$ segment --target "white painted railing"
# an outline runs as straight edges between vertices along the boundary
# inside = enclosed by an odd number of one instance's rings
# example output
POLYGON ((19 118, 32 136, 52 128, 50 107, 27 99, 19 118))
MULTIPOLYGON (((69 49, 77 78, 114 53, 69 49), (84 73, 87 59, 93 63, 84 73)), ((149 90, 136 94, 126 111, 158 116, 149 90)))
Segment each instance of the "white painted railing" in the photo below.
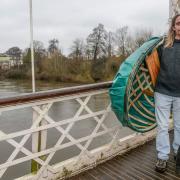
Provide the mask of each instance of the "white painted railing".
MULTIPOLYGON (((1 120, 11 114, 13 114, 11 117, 20 111, 21 115, 18 114, 11 122, 9 125, 14 127, 11 132, 5 128, 0 130, 0 147, 7 146, 8 147, 10 145, 12 149, 4 160, 0 165, 0 177, 4 179, 51 179, 64 178, 72 175, 89 168, 114 156, 138 144, 140 138, 134 140, 135 136, 139 136, 126 128, 122 128, 120 124, 111 110, 108 94, 108 87, 111 83, 109 85, 103 86, 88 90, 88 88, 83 89, 75 88, 74 87, 75 93, 64 93, 65 91, 59 93, 53 93, 59 91, 54 91, 48 96, 48 92, 43 95, 37 93, 35 99, 33 95, 6 99, 0 101, 1 107, 0 105, 1 120), (32 168, 23 173, 21 170, 27 166, 32 168), (22 123, 18 126, 18 120, 22 119, 22 123), (133 139, 130 144, 129 139, 133 139), (27 123, 27 127, 23 125, 27 123), (17 124, 18 128, 14 128, 17 124), (14 173, 16 177, 12 177, 14 173), (10 169, 15 168, 14 171, 10 169), (21 124, 23 128, 20 128, 21 124)), ((141 139, 145 140, 145 136, 141 135, 141 139)), ((3 154, 3 150, 0 148, 0 153, 3 154)))

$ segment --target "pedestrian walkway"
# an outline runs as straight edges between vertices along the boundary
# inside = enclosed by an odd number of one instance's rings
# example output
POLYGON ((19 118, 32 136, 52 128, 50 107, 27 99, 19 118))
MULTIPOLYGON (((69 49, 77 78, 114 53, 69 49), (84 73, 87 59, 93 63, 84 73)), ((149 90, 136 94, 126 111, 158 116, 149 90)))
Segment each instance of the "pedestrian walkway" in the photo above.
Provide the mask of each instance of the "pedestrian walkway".
MULTIPOLYGON (((155 144, 155 140, 152 140, 145 144, 132 150, 125 154, 114 158, 101 164, 94 168, 78 175, 73 177, 69 178, 69 180, 119 180, 171 180, 180 180, 180 177, 177 176, 175 172, 175 162, 173 157, 173 153, 171 152, 169 161, 168 162, 168 171, 162 174, 155 171, 154 168, 156 161, 157 156, 156 155, 155 144)), ((172 143, 173 135, 173 131, 171 131, 170 134, 170 139, 172 143)))

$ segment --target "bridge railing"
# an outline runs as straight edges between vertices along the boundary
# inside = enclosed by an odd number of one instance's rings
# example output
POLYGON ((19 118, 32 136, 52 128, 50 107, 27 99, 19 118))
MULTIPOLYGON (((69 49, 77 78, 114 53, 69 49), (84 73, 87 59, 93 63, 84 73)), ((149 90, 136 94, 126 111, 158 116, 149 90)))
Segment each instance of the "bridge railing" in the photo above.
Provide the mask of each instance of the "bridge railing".
POLYGON ((14 97, 0 99, 0 151, 1 155, 0 160, 0 178, 5 179, 49 179, 64 178, 78 173, 92 167, 125 151, 152 137, 150 134, 141 135, 133 132, 126 128, 122 127, 111 110, 108 93, 108 89, 111 85, 111 82, 80 86, 69 88, 65 88, 58 90, 54 90, 32 94, 27 94, 14 97))

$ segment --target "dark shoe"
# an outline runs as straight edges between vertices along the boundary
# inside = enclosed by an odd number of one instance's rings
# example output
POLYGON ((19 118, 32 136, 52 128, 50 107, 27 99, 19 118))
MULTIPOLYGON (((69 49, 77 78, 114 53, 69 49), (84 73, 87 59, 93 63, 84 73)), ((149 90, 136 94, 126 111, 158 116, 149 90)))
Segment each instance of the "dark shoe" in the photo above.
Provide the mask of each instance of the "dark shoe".
POLYGON ((179 177, 180 175, 180 167, 177 167, 176 165, 176 173, 179 177))
POLYGON ((158 172, 162 173, 166 171, 167 169, 167 160, 158 159, 155 166, 155 170, 158 172))

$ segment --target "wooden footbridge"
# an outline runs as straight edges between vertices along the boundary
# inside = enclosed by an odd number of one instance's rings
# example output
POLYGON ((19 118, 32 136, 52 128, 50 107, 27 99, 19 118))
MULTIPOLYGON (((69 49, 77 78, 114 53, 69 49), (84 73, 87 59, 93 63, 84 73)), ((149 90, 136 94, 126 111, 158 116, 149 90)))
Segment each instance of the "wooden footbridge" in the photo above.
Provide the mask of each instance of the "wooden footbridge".
MULTIPOLYGON (((148 142, 121 155, 119 155, 110 160, 106 161, 106 162, 96 166, 96 167, 92 169, 71 178, 68 179, 71 180, 144 180, 176 180, 180 179, 180 178, 175 172, 175 162, 172 152, 170 155, 167 172, 163 173, 163 174, 156 172, 154 168, 156 162, 157 154, 156 156, 155 145, 155 140, 152 140, 148 142)), ((170 137, 172 143, 173 135, 173 131, 170 131, 170 137)))

